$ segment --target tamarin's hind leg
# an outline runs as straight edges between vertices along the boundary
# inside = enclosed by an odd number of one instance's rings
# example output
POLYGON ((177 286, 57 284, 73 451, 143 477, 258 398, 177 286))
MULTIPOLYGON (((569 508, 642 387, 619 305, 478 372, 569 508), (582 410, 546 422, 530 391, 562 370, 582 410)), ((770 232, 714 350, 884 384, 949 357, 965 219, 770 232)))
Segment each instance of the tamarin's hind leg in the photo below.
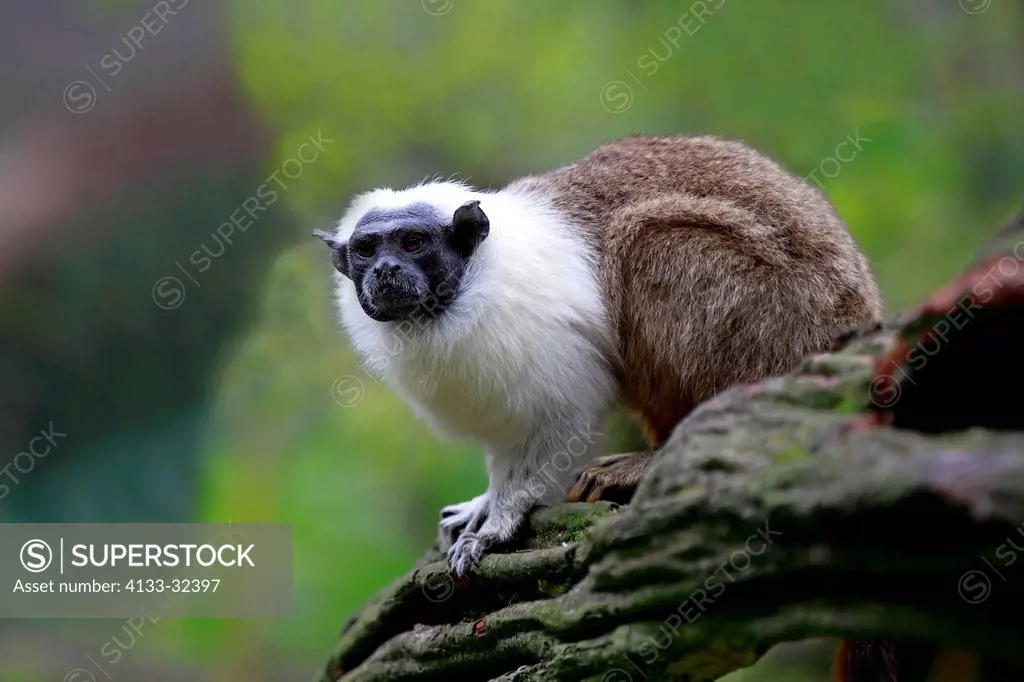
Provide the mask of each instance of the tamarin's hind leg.
POLYGON ((654 450, 616 454, 598 458, 594 465, 582 472, 566 499, 570 502, 594 502, 602 500, 625 504, 629 502, 637 486, 643 478, 655 454, 654 450))
POLYGON ((682 407, 676 406, 677 414, 667 414, 659 421, 649 418, 642 409, 635 408, 631 410, 633 417, 642 428, 645 439, 650 446, 649 450, 614 454, 598 458, 593 465, 582 472, 567 497, 567 502, 595 502, 603 500, 627 505, 655 457, 681 417, 689 408, 688 404, 682 407))

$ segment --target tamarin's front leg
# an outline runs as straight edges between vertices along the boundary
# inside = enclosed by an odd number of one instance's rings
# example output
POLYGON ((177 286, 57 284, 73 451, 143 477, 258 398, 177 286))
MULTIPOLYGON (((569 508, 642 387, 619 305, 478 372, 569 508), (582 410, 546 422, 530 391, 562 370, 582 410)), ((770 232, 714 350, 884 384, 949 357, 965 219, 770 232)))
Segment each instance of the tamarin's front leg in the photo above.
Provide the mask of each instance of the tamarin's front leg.
POLYGON ((652 450, 617 454, 599 458, 592 467, 588 468, 582 472, 566 498, 568 502, 596 502, 601 500, 625 504, 629 502, 636 488, 645 475, 656 453, 652 450))
MULTIPOLYGON (((488 453, 489 488, 485 494, 487 501, 486 515, 476 529, 472 522, 461 532, 447 553, 448 562, 457 575, 465 575, 491 550, 514 539, 532 509, 536 506, 560 502, 580 471, 592 458, 597 444, 577 434, 589 434, 589 429, 574 430, 561 427, 537 433, 509 451, 488 453)), ((442 535, 445 522, 442 518, 442 535)))

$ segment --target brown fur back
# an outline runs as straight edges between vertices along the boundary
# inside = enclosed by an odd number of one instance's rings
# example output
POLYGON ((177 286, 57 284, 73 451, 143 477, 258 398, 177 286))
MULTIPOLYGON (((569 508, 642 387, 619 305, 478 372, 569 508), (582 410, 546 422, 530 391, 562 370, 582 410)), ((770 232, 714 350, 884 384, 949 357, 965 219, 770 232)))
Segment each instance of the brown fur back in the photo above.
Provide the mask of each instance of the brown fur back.
POLYGON ((641 416, 653 446, 662 444, 679 421, 698 404, 731 385, 789 371, 807 354, 825 349, 838 331, 846 327, 882 321, 882 299, 863 255, 824 196, 768 158, 740 143, 707 136, 703 137, 633 137, 606 144, 576 164, 516 182, 517 190, 542 192, 580 228, 598 253, 602 289, 619 336, 619 358, 615 358, 625 403, 641 416))

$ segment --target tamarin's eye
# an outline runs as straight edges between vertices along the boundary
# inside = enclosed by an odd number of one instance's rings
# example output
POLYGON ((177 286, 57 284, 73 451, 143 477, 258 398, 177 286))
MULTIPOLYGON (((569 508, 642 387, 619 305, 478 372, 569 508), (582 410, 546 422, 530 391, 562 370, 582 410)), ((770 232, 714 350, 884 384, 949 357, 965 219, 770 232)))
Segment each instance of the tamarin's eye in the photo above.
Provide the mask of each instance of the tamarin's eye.
POLYGON ((356 254, 362 257, 367 258, 371 257, 374 252, 374 248, 372 244, 365 242, 361 242, 354 247, 356 254))
POLYGON ((421 249, 423 244, 423 239, 415 236, 410 236, 405 239, 402 244, 403 248, 406 252, 413 253, 421 249))

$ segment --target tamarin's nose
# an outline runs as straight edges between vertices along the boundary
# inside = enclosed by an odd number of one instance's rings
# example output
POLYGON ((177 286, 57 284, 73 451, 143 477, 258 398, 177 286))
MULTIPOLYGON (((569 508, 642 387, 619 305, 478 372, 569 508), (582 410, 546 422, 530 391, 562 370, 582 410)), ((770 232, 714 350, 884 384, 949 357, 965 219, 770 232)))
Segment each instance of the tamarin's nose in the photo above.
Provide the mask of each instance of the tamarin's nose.
POLYGON ((401 270, 401 266, 399 263, 389 262, 382 262, 375 265, 374 272, 375 277, 380 278, 388 274, 397 275, 401 270))

